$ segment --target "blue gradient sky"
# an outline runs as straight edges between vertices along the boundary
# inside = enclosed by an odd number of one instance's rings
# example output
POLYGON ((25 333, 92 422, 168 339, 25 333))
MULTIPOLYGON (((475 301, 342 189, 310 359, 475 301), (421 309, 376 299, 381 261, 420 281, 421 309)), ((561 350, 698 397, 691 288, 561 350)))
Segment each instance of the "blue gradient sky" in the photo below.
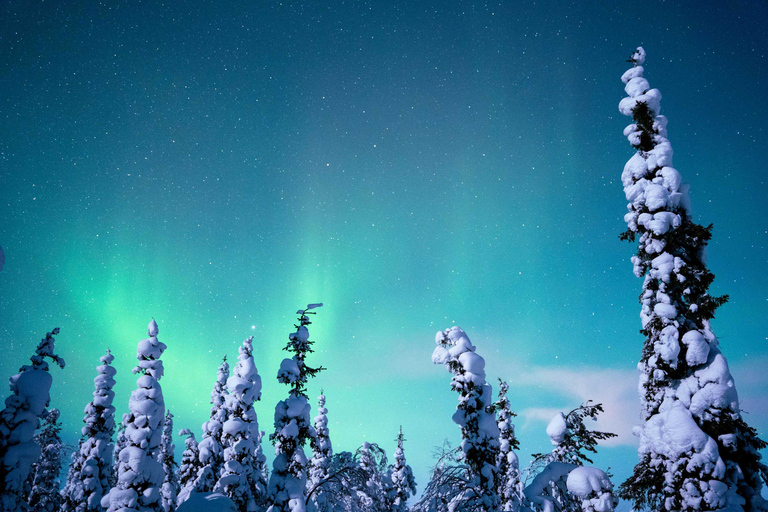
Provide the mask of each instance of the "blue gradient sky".
POLYGON ((153 315, 167 346, 163 390, 178 427, 200 428, 220 358, 253 334, 256 360, 266 386, 257 410, 262 429, 271 430, 274 403, 287 393, 274 379, 295 311, 309 302, 326 302, 310 332, 318 350, 310 362, 329 368, 310 385, 312 397, 325 388, 333 447, 352 451, 365 439, 393 451, 399 424, 407 435, 406 453, 423 490, 433 447, 458 438, 448 372, 429 363, 435 331, 456 324, 463 326, 488 362, 489 379, 508 378, 525 463, 532 452, 549 449, 544 427, 555 410, 569 410, 587 398, 606 401, 605 427, 621 435, 595 459, 622 480, 635 464, 635 442, 628 430, 636 419, 635 367, 642 345, 637 298, 641 283, 631 273, 632 245, 618 241, 625 205, 619 175, 632 150, 620 133, 627 122, 618 112, 625 60, 637 44, 648 50, 646 77, 661 90, 677 167, 691 184, 696 220, 716 225, 708 263, 717 277, 712 292, 731 294, 713 325, 729 358, 749 423, 768 436, 768 328, 766 135, 768 68, 765 2, 647 2, 606 7, 594 2, 464 2, 446 0, 434 2, 122 2, 4 2, 0 8, 0 238, 7 260, 0 277, 0 376, 14 373, 47 330, 60 325, 59 348, 69 366, 54 373, 53 406, 62 408, 67 439, 74 444, 99 357, 108 346, 116 356, 118 413, 126 412, 136 345, 153 315))

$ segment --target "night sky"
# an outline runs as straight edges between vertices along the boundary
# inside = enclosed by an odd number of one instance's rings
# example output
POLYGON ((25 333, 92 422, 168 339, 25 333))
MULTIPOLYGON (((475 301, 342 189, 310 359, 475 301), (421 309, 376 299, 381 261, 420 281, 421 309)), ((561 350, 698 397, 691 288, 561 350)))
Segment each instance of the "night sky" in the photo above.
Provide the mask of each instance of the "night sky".
POLYGON ((618 239, 626 209, 619 174, 633 151, 621 133, 628 120, 617 111, 626 59, 638 44, 647 49, 646 78, 661 91, 677 168, 691 185, 695 221, 716 226, 707 261, 717 277, 711 292, 731 295, 713 323, 734 375, 748 422, 768 437, 768 201, 766 119, 768 115, 768 5, 764 2, 629 2, 606 8, 607 2, 318 1, 118 2, 11 1, 0 5, 0 240, 7 261, 0 275, 0 376, 10 376, 26 361, 45 332, 59 325, 58 349, 68 367, 53 370, 52 407, 62 408, 66 441, 75 445, 99 356, 109 347, 115 355, 117 415, 127 411, 137 344, 154 316, 165 344, 163 390, 177 427, 201 428, 219 360, 252 334, 264 391, 257 408, 261 428, 270 433, 275 402, 288 394, 275 378, 296 310, 310 302, 325 302, 309 331, 317 349, 308 363, 328 368, 310 384, 310 397, 325 389, 333 448, 353 450, 364 441, 380 443, 392 455, 399 425, 406 434, 406 454, 423 491, 434 447, 460 436, 450 417, 457 403, 447 371, 430 363, 436 330, 462 325, 487 361, 488 380, 509 379, 523 466, 532 452, 550 449, 544 428, 551 415, 591 398, 605 403, 606 415, 598 425, 620 435, 594 459, 622 482, 636 462, 636 441, 629 431, 639 412, 635 370, 642 344, 637 298, 642 282, 631 274, 633 246, 618 239))

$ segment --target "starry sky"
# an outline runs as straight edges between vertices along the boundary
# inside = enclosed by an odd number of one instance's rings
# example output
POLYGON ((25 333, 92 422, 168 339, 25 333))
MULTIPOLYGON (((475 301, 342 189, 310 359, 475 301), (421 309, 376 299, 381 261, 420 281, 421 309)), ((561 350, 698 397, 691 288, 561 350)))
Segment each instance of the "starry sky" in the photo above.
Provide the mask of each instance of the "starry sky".
POLYGON ((325 388, 333 447, 352 451, 364 441, 378 442, 392 454, 399 425, 406 433, 406 455, 423 490, 435 447, 460 438, 451 416, 457 402, 446 370, 429 362, 436 330, 462 325, 487 361, 488 379, 509 379, 523 465, 533 452, 549 449, 544 427, 552 415, 589 399, 605 402, 606 412, 597 426, 620 434, 594 458, 622 481, 636 461, 636 442, 630 432, 638 411, 635 368, 642 345, 637 297, 642 283, 631 272, 632 245, 618 240, 626 207, 619 175, 632 150, 620 132, 628 121, 618 113, 625 60, 638 44, 647 49, 646 77, 661 90, 677 167, 691 186, 695 220, 716 225, 708 256, 716 280, 711 291, 732 297, 712 324, 731 365, 748 422, 768 436, 768 272, 768 197, 766 135, 768 68, 768 4, 760 1, 623 3, 546 1, 355 1, 35 2, 9 0, 0 5, 0 239, 6 260, 0 279, 0 375, 10 376, 25 362, 46 330, 62 327, 56 344, 68 367, 53 371, 52 407, 62 408, 65 440, 75 445, 99 356, 109 347, 116 356, 118 415, 127 411, 136 346, 152 316, 159 322, 166 374, 161 383, 177 426, 200 430, 219 360, 253 334, 256 362, 264 381, 263 400, 256 405, 262 430, 271 431, 274 403, 288 392, 274 380, 297 309, 311 302, 325 302, 309 332, 317 350, 308 362, 328 368, 309 385, 312 398, 325 388))

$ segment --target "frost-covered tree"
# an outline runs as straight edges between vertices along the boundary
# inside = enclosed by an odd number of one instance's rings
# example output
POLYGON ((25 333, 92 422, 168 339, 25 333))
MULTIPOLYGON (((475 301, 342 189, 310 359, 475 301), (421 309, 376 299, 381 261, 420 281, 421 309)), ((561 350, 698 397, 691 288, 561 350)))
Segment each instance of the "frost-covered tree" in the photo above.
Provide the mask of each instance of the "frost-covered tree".
POLYGON ((148 327, 148 338, 139 341, 137 349, 138 364, 132 371, 141 375, 137 380, 137 388, 131 394, 129 402, 129 413, 124 417, 126 445, 119 454, 116 485, 102 499, 101 504, 111 512, 162 512, 161 490, 164 478, 163 466, 157 459, 160 448, 165 409, 162 390, 158 381, 164 374, 163 364, 160 358, 167 346, 157 339, 159 331, 157 324, 153 318, 148 327))
POLYGON ((161 440, 160 450, 158 456, 158 460, 162 465, 164 473, 164 478, 161 489, 161 495, 162 508, 164 512, 173 512, 176 508, 176 502, 179 484, 176 472, 177 466, 174 455, 175 447, 172 440, 173 426, 173 416, 169 410, 166 413, 161 440))
POLYGON ((437 460, 431 472, 429 481, 422 495, 413 507, 411 512, 448 512, 453 503, 458 502, 458 499, 466 489, 466 467, 459 463, 461 452, 460 448, 453 448, 449 442, 445 440, 443 446, 437 448, 434 455, 437 460))
MULTIPOLYGON (((525 489, 524 494, 533 502, 544 508, 553 507, 558 511, 579 512, 586 498, 569 492, 566 479, 573 469, 582 466, 586 462, 593 463, 585 452, 596 453, 597 445, 599 441, 615 437, 613 433, 589 430, 584 423, 584 419, 596 420, 599 413, 603 411, 602 404, 594 404, 590 400, 566 414, 558 412, 548 424, 546 431, 554 450, 546 454, 536 453, 530 466, 527 470, 528 475, 535 475, 534 482, 525 489)), ((603 472, 595 467, 586 472, 592 475, 603 472)))
POLYGON ((354 488, 362 500, 364 510, 375 512, 385 510, 387 502, 387 494, 392 482, 391 477, 387 471, 387 459, 385 451, 375 443, 364 442, 357 451, 355 457, 360 468, 366 476, 362 486, 354 488))
POLYGON ((185 488, 190 482, 194 483, 198 473, 203 466, 200 462, 198 445, 194 433, 186 428, 179 431, 179 436, 186 437, 185 442, 185 449, 183 453, 178 473, 179 485, 181 489, 185 488))
POLYGON ((491 386, 485 380, 485 360, 475 352, 475 348, 464 331, 456 325, 436 334, 436 345, 432 357, 433 364, 444 364, 453 375, 451 388, 459 394, 459 403, 452 420, 461 427, 462 439, 462 462, 467 465, 468 474, 467 488, 458 499, 455 511, 480 510, 487 512, 494 512, 499 510, 501 503, 498 492, 500 480, 497 462, 500 447, 499 432, 494 412, 491 386))
POLYGON ((241 512, 256 510, 259 503, 263 501, 264 489, 257 487, 258 479, 254 472, 254 463, 253 458, 256 452, 260 434, 257 418, 253 405, 261 396, 261 378, 257 371, 253 356, 253 337, 248 337, 239 349, 238 361, 231 376, 226 381, 228 393, 224 396, 225 402, 223 408, 226 414, 226 419, 223 424, 221 441, 224 448, 224 462, 221 474, 214 490, 229 496, 241 512))
POLYGON ((514 450, 519 449, 519 443, 515 435, 515 427, 511 419, 517 415, 512 411, 507 395, 508 383, 499 379, 499 390, 498 399, 494 405, 497 415, 497 424, 500 434, 499 438, 500 444, 498 463, 500 481, 499 494, 501 501, 501 510, 506 512, 518 510, 522 491, 518 458, 514 450))
MULTIPOLYGON (((290 334, 288 345, 283 349, 294 354, 292 358, 282 360, 276 380, 290 386, 289 397, 276 405, 274 422, 276 431, 269 436, 275 447, 276 454, 269 483, 269 496, 271 505, 267 512, 303 512, 307 510, 306 495, 308 461, 303 448, 307 441, 315 437, 316 433, 310 422, 310 407, 306 390, 307 379, 316 376, 323 368, 310 368, 305 363, 306 356, 313 351, 307 326, 311 324, 309 315, 315 314, 313 310, 323 304, 310 304, 304 309, 297 312, 299 316, 296 332, 290 334)), ((308 508, 314 508, 310 499, 308 508)))
POLYGON ((227 412, 225 407, 226 387, 229 376, 229 365, 225 356, 217 371, 217 379, 212 390, 210 400, 211 406, 209 420, 202 424, 203 436, 198 446, 199 458, 202 469, 199 470, 194 479, 189 481, 181 490, 178 497, 178 505, 182 503, 194 492, 206 493, 212 492, 219 479, 224 459, 224 451, 222 445, 222 427, 227 418, 227 412))
POLYGON ((396 439, 397 445, 394 458, 395 462, 390 471, 391 479, 391 497, 388 509, 393 512, 408 512, 407 500, 416 494, 416 484, 411 467, 407 464, 404 452, 403 444, 405 440, 401 426, 399 433, 396 439))
POLYGON ((114 357, 109 350, 100 358, 94 383, 93 399, 85 408, 80 442, 69 466, 66 484, 61 492, 62 502, 62 512, 103 512, 100 501, 112 484, 113 472, 113 448, 112 438, 115 428, 115 409, 113 405, 114 393, 112 389, 115 384, 114 378, 116 371, 112 364, 114 357))
POLYGON ((661 95, 643 76, 646 52, 639 47, 630 60, 633 66, 622 75, 627 95, 619 104, 620 112, 634 119, 624 132, 636 152, 623 168, 622 182, 628 203, 627 230, 620 238, 638 242, 638 252, 632 259, 635 276, 644 278, 640 297, 642 330, 645 340, 639 365, 643 425, 636 430, 640 437, 639 460, 633 475, 620 486, 620 496, 634 502, 637 508, 676 511, 743 510, 747 511, 768 510, 768 503, 759 495, 767 473, 758 451, 767 446, 742 418, 735 384, 710 323, 718 307, 727 301, 727 296, 714 296, 707 293, 714 277, 706 266, 705 249, 711 235, 711 226, 699 226, 692 219, 687 186, 682 185, 681 174, 672 167, 672 148, 667 137, 667 119, 659 114, 661 95))
MULTIPOLYGON (((331 441, 329 435, 326 401, 326 398, 321 389, 321 393, 318 399, 318 413, 314 420, 314 428, 317 435, 311 439, 311 446, 313 455, 309 463, 308 488, 310 492, 317 487, 328 478, 333 454, 331 441)), ((326 496, 322 488, 318 488, 318 490, 312 494, 312 498, 318 511, 319 512, 324 512, 327 508, 326 496)))
POLYGON ((584 420, 588 419, 596 421, 599 413, 604 412, 602 404, 596 404, 589 401, 565 414, 561 413, 556 414, 548 424, 546 431, 554 448, 549 454, 533 454, 535 467, 537 461, 548 463, 554 461, 582 466, 585 462, 592 463, 592 461, 585 452, 596 453, 599 441, 616 437, 616 434, 594 430, 589 430, 586 426, 584 420))
POLYGON ((42 427, 39 433, 34 436, 35 441, 41 449, 41 457, 33 466, 31 473, 32 478, 29 495, 26 500, 30 510, 37 512, 58 512, 61 505, 61 497, 59 493, 60 484, 59 475, 61 468, 63 452, 63 446, 60 436, 61 426, 59 422, 60 413, 59 409, 51 409, 44 418, 42 427))
POLYGON ((125 428, 126 422, 129 417, 129 413, 124 413, 121 420, 117 425, 117 433, 113 453, 113 465, 109 482, 110 482, 109 488, 106 488, 107 491, 116 485, 117 481, 118 468, 119 464, 119 455, 123 448, 127 447, 127 440, 125 432, 125 428))
POLYGON ((48 362, 44 359, 49 358, 61 368, 65 366, 64 360, 54 353, 55 347, 54 335, 59 334, 59 328, 54 328, 38 345, 34 355, 30 357, 31 364, 22 366, 17 374, 8 379, 12 394, 5 399, 5 407, 0 414, 0 512, 15 512, 22 509, 22 492, 32 465, 42 456, 40 447, 32 438, 46 412, 50 399, 50 390, 52 382, 48 362))

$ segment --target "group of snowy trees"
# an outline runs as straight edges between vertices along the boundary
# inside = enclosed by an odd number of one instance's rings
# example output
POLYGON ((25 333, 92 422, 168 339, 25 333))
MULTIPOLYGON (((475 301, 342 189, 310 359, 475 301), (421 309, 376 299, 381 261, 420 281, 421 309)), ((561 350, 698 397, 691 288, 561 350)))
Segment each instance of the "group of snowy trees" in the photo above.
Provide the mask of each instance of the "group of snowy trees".
MULTIPOLYGON (((640 300, 644 343, 639 367, 642 424, 635 430, 640 439, 639 460, 632 476, 614 494, 610 474, 588 465, 599 441, 614 435, 587 429, 583 420, 596 418, 603 406, 589 402, 553 418, 546 430, 554 449, 549 453, 535 454, 527 468, 520 468, 508 384, 500 379, 496 401, 485 373, 485 362, 462 329, 455 326, 437 333, 432 362, 443 365, 452 373, 451 388, 459 397, 453 420, 461 429, 461 446, 443 449, 413 512, 612 512, 619 497, 632 501, 637 509, 676 512, 711 511, 768 512, 768 504, 760 495, 768 473, 758 451, 767 446, 742 418, 733 378, 710 325, 716 309, 728 299, 707 293, 714 277, 705 264, 705 249, 712 230, 692 222, 687 188, 673 166, 666 118, 659 114, 661 94, 644 77, 645 51, 639 47, 630 60, 632 66, 622 77, 627 95, 618 108, 634 121, 623 131, 636 151, 621 174, 628 206, 624 239, 638 242, 638 253, 632 259, 636 276, 644 278, 640 300)), ((212 406, 198 441, 191 428, 180 429, 186 445, 178 465, 174 456, 173 415, 166 409, 160 384, 164 371, 161 357, 167 346, 158 340, 159 328, 154 319, 148 325, 148 337, 137 343, 137 384, 121 422, 116 425, 114 401, 115 369, 110 351, 100 358, 91 402, 85 407, 81 439, 72 455, 63 489, 58 479, 65 450, 60 438, 59 410, 48 409, 52 379, 47 358, 64 369, 64 360, 54 352, 56 328, 41 341, 29 363, 10 379, 10 392, 0 416, 0 512, 32 511, 93 512, 163 512, 209 510, 248 512, 409 512, 409 501, 416 493, 416 483, 405 457, 402 427, 398 433, 393 465, 378 444, 365 442, 356 452, 333 452, 324 393, 320 395, 313 422, 306 384, 324 368, 306 365, 312 349, 308 327, 319 303, 298 311, 298 321, 285 348, 292 356, 281 361, 276 380, 288 386, 287 398, 276 403, 273 430, 269 436, 276 454, 269 471, 254 403, 261 399, 261 378, 255 366, 253 336, 243 341, 232 373, 225 357, 219 367, 210 400, 212 406)))

